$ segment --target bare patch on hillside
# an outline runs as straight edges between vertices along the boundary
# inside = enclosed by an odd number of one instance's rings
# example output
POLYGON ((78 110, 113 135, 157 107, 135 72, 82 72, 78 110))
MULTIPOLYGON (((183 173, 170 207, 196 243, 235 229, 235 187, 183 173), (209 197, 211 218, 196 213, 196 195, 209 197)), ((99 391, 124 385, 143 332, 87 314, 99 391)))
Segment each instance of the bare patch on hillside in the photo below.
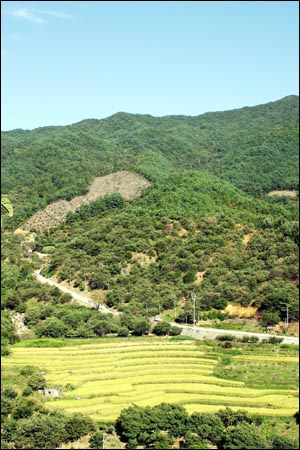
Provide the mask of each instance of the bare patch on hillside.
POLYGON ((203 280, 204 276, 207 271, 207 269, 201 272, 197 272, 196 275, 196 279, 194 283, 194 284, 199 285, 203 282, 203 280))
POLYGON ((257 308, 251 306, 245 307, 238 305, 228 304, 224 310, 225 315, 226 314, 231 315, 241 318, 245 318, 247 319, 255 317, 255 316, 257 312, 257 308))
POLYGON ((246 249, 248 245, 248 244, 253 236, 257 233, 255 232, 251 232, 253 233, 249 233, 245 235, 244 235, 242 243, 243 243, 244 250, 245 249, 246 249))
POLYGON ((74 197, 71 201, 61 200, 53 203, 49 205, 43 210, 36 212, 20 229, 28 231, 31 229, 35 229, 40 231, 57 226, 57 225, 65 220, 68 212, 73 212, 84 203, 88 203, 106 195, 110 195, 115 193, 119 193, 126 200, 140 196, 142 190, 149 186, 151 183, 143 177, 137 174, 125 171, 121 171, 105 176, 95 178, 91 185, 87 194, 83 196, 74 197))
POLYGON ((147 267, 152 263, 156 261, 156 257, 155 256, 151 257, 146 254, 142 253, 134 252, 132 254, 132 259, 133 261, 137 261, 140 266, 143 267, 147 267))
POLYGON ((281 190, 277 191, 272 191, 267 194, 267 196, 282 196, 293 197, 297 197, 298 193, 298 191, 288 190, 281 190))

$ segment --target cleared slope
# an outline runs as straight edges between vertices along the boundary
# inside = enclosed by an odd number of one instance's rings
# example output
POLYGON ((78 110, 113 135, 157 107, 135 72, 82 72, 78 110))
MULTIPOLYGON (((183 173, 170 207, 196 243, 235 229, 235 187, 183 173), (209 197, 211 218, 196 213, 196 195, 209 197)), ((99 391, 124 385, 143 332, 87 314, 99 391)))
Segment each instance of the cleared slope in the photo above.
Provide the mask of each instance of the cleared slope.
POLYGON ((92 183, 86 195, 74 197, 71 201, 62 200, 55 202, 49 205, 44 209, 35 213, 21 228, 21 229, 29 231, 32 229, 42 231, 48 228, 54 227, 65 220, 68 212, 73 212, 84 203, 88 203, 102 196, 118 193, 126 199, 135 198, 139 196, 142 190, 150 185, 150 182, 140 175, 125 171, 121 171, 102 177, 96 177, 92 183))

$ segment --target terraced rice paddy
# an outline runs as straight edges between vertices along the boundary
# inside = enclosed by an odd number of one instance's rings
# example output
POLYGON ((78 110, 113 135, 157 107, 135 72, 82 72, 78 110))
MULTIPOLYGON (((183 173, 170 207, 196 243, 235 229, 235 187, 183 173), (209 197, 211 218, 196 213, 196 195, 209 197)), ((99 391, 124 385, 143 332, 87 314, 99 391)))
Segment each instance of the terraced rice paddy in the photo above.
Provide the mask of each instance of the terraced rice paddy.
MULTIPOLYGON (((46 407, 54 409, 59 409, 69 412, 79 412, 89 415, 92 419, 103 421, 116 420, 121 410, 131 405, 153 406, 162 402, 178 403, 185 407, 188 412, 215 412, 227 406, 234 410, 244 409, 250 412, 268 415, 293 415, 298 409, 297 391, 292 389, 288 390, 276 389, 258 389, 246 387, 244 382, 219 378, 211 374, 219 363, 218 356, 208 352, 205 346, 199 347, 192 341, 182 341, 174 342, 162 339, 146 340, 116 339, 110 342, 106 340, 93 344, 55 348, 13 347, 11 356, 3 358, 3 367, 9 370, 15 370, 26 365, 39 366, 43 371, 49 387, 63 387, 61 398, 46 401, 46 407), (75 390, 65 389, 68 384, 74 385, 75 390)), ((234 358, 247 362, 256 359, 266 361, 276 359, 271 356, 240 355, 234 358)), ((286 363, 294 363, 296 358, 286 357, 286 363)), ((279 359, 284 364, 285 357, 279 359)))

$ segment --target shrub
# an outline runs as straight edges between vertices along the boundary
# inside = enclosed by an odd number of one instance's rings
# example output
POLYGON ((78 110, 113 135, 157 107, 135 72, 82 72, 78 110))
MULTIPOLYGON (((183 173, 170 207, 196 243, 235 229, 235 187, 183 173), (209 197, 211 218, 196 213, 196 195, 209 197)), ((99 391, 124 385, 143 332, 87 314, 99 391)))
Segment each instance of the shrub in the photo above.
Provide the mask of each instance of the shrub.
POLYGON ((293 440, 285 436, 279 435, 277 436, 275 436, 272 441, 272 449, 284 449, 282 450, 291 449, 298 449, 299 447, 299 442, 296 442, 296 440, 293 440))
POLYGON ((96 432, 91 436, 89 441, 89 445, 91 449, 98 449, 103 448, 103 433, 99 432, 96 432))
POLYGON ((216 337, 216 340, 223 341, 235 341, 236 339, 234 335, 228 334, 222 334, 224 335, 220 335, 216 337))
POLYGON ((29 365, 27 365, 23 367, 20 370, 20 375, 26 376, 34 374, 37 370, 36 367, 29 365))
POLYGON ((261 450, 270 448, 265 437, 260 435, 257 428, 254 424, 243 423, 239 423, 233 429, 228 429, 226 433, 224 433, 220 448, 225 449, 259 449, 261 450))
POLYGON ((280 344, 283 340, 283 338, 280 338, 274 336, 270 337, 267 341, 268 343, 273 344, 280 344))
POLYGON ((39 373, 35 373, 31 375, 28 381, 28 386, 34 390, 36 391, 40 389, 44 389, 46 386, 46 381, 44 377, 40 374, 39 373))
POLYGON ((162 335, 166 335, 170 332, 171 328, 171 325, 167 322, 161 322, 156 324, 153 330, 153 333, 160 336, 162 335))
POLYGON ((65 435, 66 433, 65 441, 74 441, 78 439, 82 436, 90 433, 95 431, 95 426, 92 420, 88 417, 80 413, 75 413, 70 416, 66 418, 65 425, 65 435))
POLYGON ((33 394, 33 390, 30 386, 26 386, 23 391, 22 394, 22 396, 26 397, 31 395, 33 394))
POLYGON ((170 330, 170 336, 178 336, 180 335, 182 330, 181 328, 176 326, 172 326, 170 330))

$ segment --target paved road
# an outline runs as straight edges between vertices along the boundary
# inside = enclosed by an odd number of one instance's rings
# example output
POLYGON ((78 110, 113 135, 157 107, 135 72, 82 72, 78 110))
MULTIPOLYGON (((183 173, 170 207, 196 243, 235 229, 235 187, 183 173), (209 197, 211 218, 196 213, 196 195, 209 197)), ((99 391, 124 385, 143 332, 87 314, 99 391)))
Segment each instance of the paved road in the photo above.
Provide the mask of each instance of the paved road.
POLYGON ((233 335, 237 337, 249 336, 254 336, 258 337, 260 341, 264 339, 267 339, 274 336, 283 339, 282 343, 289 344, 299 344, 299 338, 295 337, 274 335, 273 334, 248 332, 233 330, 229 330, 209 328, 193 326, 182 325, 177 323, 172 323, 172 325, 182 327, 182 335, 192 336, 193 337, 200 340, 209 339, 215 339, 217 336, 227 334, 233 335))
MULTIPOLYGON (((237 337, 250 336, 257 336, 260 340, 267 339, 275 336, 271 334, 261 333, 256 333, 232 330, 218 329, 184 325, 173 322, 172 325, 182 328, 182 335, 192 336, 193 337, 200 340, 209 339, 215 339, 218 335, 229 334, 237 337)), ((103 313, 110 313, 114 315, 118 315, 118 312, 113 311, 103 305, 100 305, 86 295, 80 294, 71 289, 61 285, 61 284, 54 281, 41 275, 39 270, 34 272, 35 278, 42 283, 47 283, 52 286, 56 287, 62 291, 71 295, 74 300, 89 308, 97 308, 103 313)), ((291 344, 299 344, 299 338, 287 336, 276 336, 277 337, 283 338, 282 343, 291 344)))
POLYGON ((63 292, 70 294, 72 298, 82 305, 91 308, 96 308, 103 313, 110 313, 114 315, 118 315, 118 313, 109 309, 103 305, 97 303, 91 298, 86 295, 80 294, 70 288, 63 286, 59 283, 45 277, 40 274, 41 269, 34 272, 34 277, 42 283, 46 283, 59 289, 63 292))

